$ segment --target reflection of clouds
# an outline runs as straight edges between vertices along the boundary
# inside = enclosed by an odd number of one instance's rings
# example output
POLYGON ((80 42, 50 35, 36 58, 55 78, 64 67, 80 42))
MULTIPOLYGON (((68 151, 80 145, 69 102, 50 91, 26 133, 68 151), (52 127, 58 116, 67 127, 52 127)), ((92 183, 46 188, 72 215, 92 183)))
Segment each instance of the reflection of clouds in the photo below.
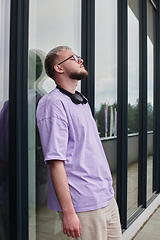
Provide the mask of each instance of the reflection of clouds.
POLYGON ((95 90, 95 104, 96 108, 100 107, 102 103, 106 103, 111 104, 117 101, 117 26, 117 1, 108 0, 95 1, 96 16, 95 19, 95 44, 96 48, 95 55, 96 64, 95 74, 96 78, 95 85, 96 85, 95 90))
MULTIPOLYGON (((60 45, 67 45, 71 47, 76 54, 81 55, 81 1, 77 0, 72 0, 68 1, 64 0, 55 1, 49 0, 30 0, 29 23, 30 21, 29 28, 29 49, 39 49, 46 53, 53 48, 60 45)), ((42 88, 47 92, 51 91, 55 86, 55 84, 53 80, 47 77, 46 76, 45 81, 40 82, 42 88)), ((77 89, 80 90, 80 83, 77 89)))
POLYGON ((107 78, 97 79, 96 84, 96 89, 95 87, 96 93, 96 100, 95 104, 96 108, 99 108, 103 103, 112 104, 117 101, 117 79, 112 76, 110 76, 107 78))
MULTIPOLYGON (((0 37, 1 35, 0 42, 0 101, 4 101, 3 102, 8 99, 8 93, 9 85, 8 87, 9 79, 9 43, 10 37, 9 39, 10 27, 10 1, 8 0, 4 0, 6 1, 1 1, 0 6, 1 23, 0 32, 0 37)), ((0 106, 0 110, 1 108, 3 106, 0 106)))
POLYGON ((147 39, 147 43, 148 57, 147 55, 148 59, 148 64, 147 66, 148 70, 147 74, 148 74, 147 79, 147 83, 148 85, 147 84, 148 89, 147 90, 148 92, 147 101, 153 105, 153 82, 154 70, 153 66, 154 60, 154 48, 153 44, 149 38, 148 36, 147 39))
POLYGON ((139 22, 132 11, 128 5, 128 102, 131 104, 135 104, 137 99, 139 98, 139 22))
MULTIPOLYGON (((116 64, 117 58, 117 36, 116 30, 117 26, 116 21, 116 5, 115 1, 107 0, 109 1, 101 1, 96 4, 96 70, 96 108, 99 108, 101 104, 106 102, 110 104, 117 100, 117 68, 116 64)), ((134 105, 139 96, 139 22, 132 10, 128 7, 128 102, 134 105)), ((148 37, 148 101, 153 104, 153 44, 148 37)))
POLYGON ((30 16, 30 33, 31 41, 30 39, 31 48, 37 48, 47 52, 54 47, 60 45, 68 45, 78 54, 80 54, 80 47, 81 31, 80 27, 81 21, 81 6, 80 8, 81 1, 69 0, 71 1, 61 0, 57 1, 45 0, 31 2, 31 9, 32 13, 30 16), (32 46, 33 42, 36 46, 32 46), (35 36, 37 41, 34 41, 35 36), (36 11, 33 11, 34 7, 36 11), (32 26, 32 21, 34 23, 32 26), (36 37, 34 32, 35 33, 36 31, 36 37), (33 36, 33 41, 32 40, 33 36))

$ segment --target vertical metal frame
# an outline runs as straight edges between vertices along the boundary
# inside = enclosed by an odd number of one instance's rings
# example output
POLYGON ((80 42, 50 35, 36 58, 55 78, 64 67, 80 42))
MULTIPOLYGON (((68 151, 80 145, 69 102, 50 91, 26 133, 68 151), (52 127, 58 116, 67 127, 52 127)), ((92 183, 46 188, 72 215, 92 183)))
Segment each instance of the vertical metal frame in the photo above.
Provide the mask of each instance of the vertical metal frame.
POLYGON ((29 4, 29 0, 11 0, 11 9, 10 32, 10 63, 9 86, 9 155, 10 186, 10 235, 13 240, 28 240, 28 120, 27 113, 28 107, 27 96, 28 90, 27 86, 28 78, 28 20, 29 4))
POLYGON ((128 4, 127 0, 118 0, 118 38, 118 94, 117 115, 118 119, 117 126, 117 201, 119 208, 122 227, 123 229, 127 229, 127 156, 128 146, 127 148, 128 136, 127 132, 128 126, 128 30, 127 23, 128 21, 127 16, 128 4))
POLYGON ((160 44, 159 46, 160 38, 160 15, 159 17, 160 5, 159 0, 157 0, 157 7, 155 11, 154 23, 155 29, 154 33, 155 39, 154 58, 154 126, 153 145, 153 191, 156 191, 158 194, 160 191, 160 124, 159 126, 160 120, 160 110, 159 106, 160 98, 160 53, 160 44))
POLYGON ((147 0, 140 0, 139 3, 139 48, 140 46, 139 53, 140 53, 139 60, 139 65, 140 63, 139 70, 139 150, 138 181, 138 205, 142 205, 145 209, 146 205, 146 201, 147 181, 147 0))
POLYGON ((82 0, 82 22, 81 47, 81 54, 84 61, 85 66, 88 71, 89 74, 87 78, 82 80, 81 85, 81 90, 84 95, 88 98, 91 108, 93 114, 94 116, 95 106, 95 0, 91 0, 85 1, 87 0, 82 0))

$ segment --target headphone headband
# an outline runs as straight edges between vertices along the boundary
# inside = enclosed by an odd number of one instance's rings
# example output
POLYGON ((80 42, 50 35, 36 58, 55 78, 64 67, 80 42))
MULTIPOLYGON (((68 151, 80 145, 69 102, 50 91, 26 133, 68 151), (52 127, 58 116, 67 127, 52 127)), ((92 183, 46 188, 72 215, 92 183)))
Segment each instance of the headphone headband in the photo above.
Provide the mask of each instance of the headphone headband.
POLYGON ((79 103, 84 104, 85 104, 89 101, 88 100, 84 95, 77 91, 76 90, 75 94, 73 94, 62 88, 58 85, 55 87, 58 88, 61 92, 70 97, 72 101, 76 104, 81 104, 79 103))

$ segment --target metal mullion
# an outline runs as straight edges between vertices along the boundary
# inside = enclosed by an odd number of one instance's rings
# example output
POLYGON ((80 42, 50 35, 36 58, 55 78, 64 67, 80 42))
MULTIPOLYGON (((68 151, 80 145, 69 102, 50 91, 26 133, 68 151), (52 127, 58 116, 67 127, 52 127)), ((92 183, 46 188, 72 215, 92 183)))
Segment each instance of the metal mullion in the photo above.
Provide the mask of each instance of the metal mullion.
POLYGON ((139 82, 139 158, 138 179, 138 205, 142 205, 145 209, 146 205, 146 201, 147 179, 147 0, 143 0, 139 1, 139 17, 140 15, 139 24, 139 47, 140 45, 139 54, 140 52, 139 61, 139 75, 140 73, 139 82))
POLYGON ((9 88, 9 106, 10 110, 9 121, 9 143, 10 175, 10 232, 12 240, 28 240, 28 119, 27 115, 28 107, 27 96, 28 90, 27 86, 28 78, 28 25, 29 0, 11 0, 11 13, 10 34, 11 38, 10 43, 10 74, 9 78, 10 83, 9 88))
POLYGON ((95 0, 91 0, 85 1, 87 0, 82 0, 82 24, 81 45, 81 54, 84 61, 85 66, 89 73, 88 77, 81 82, 81 90, 84 95, 88 98, 91 108, 93 114, 94 116, 95 106, 95 56, 95 0))
MULTIPOLYGON (((160 70, 159 66, 160 62, 160 49, 159 45, 160 37, 160 21, 159 10, 158 10, 155 13, 155 18, 154 16, 155 23, 154 25, 155 27, 154 35, 155 37, 154 59, 154 126, 153 145, 153 191, 156 191, 158 194, 160 191, 160 160, 159 162, 160 156, 160 128, 159 124, 160 120, 160 109, 159 111, 160 93, 160 70)), ((159 1, 157 1, 158 8, 157 9, 159 9, 159 1)))
POLYGON ((128 149, 127 144, 128 138, 127 140, 128 118, 128 41, 127 28, 128 30, 127 23, 128 22, 127 15, 128 5, 127 0, 119 0, 118 3, 118 88, 117 119, 118 117, 117 126, 117 182, 117 201, 119 208, 122 227, 123 229, 127 229, 127 153, 128 149))
POLYGON ((149 0, 152 5, 155 9, 157 9, 157 5, 156 7, 157 4, 152 0, 149 0))

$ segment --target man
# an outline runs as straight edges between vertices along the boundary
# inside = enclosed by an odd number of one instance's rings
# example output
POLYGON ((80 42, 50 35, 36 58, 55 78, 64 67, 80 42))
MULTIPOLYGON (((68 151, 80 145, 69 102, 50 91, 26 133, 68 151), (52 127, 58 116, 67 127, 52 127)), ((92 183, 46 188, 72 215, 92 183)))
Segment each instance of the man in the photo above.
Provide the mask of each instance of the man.
POLYGON ((54 90, 44 96, 39 102, 37 110, 37 123, 39 130, 45 161, 48 166, 49 171, 48 188, 48 207, 53 210, 58 211, 63 223, 63 232, 68 235, 69 239, 72 238, 83 240, 97 240, 114 239, 118 240, 122 239, 121 229, 117 205, 114 199, 114 192, 112 186, 112 178, 99 136, 95 122, 92 116, 90 108, 86 98, 81 94, 76 91, 78 81, 86 77, 88 73, 84 67, 82 59, 76 55, 69 47, 64 46, 60 46, 51 50, 47 55, 45 61, 45 66, 46 72, 55 82, 57 86, 54 90))

